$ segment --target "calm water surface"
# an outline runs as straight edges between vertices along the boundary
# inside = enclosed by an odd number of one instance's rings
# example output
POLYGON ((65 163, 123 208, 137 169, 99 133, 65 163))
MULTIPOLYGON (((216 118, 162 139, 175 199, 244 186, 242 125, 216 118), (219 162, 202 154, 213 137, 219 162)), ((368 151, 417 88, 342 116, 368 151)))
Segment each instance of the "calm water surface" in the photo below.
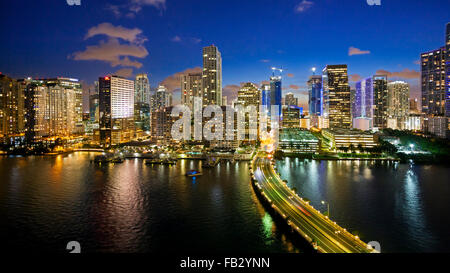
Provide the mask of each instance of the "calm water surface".
MULTIPOLYGON (((203 169, 204 175, 195 179, 186 177, 185 173, 192 169, 201 169, 201 161, 182 160, 175 166, 146 166, 142 160, 127 160, 124 164, 98 166, 89 162, 96 154, 76 153, 65 156, 54 157, 0 157, 0 238, 4 247, 18 251, 64 252, 67 241, 80 241, 84 252, 161 252, 165 253, 184 252, 303 252, 302 246, 294 245, 260 204, 252 189, 249 179, 248 163, 221 163, 216 169, 203 169)), ((365 241, 378 240, 384 252, 450 251, 450 206, 448 200, 450 195, 449 168, 438 166, 421 166, 378 164, 360 162, 306 161, 287 159, 276 163, 283 177, 317 208, 323 211, 327 208, 320 204, 321 199, 330 202, 331 218, 351 231, 356 231, 365 241)))

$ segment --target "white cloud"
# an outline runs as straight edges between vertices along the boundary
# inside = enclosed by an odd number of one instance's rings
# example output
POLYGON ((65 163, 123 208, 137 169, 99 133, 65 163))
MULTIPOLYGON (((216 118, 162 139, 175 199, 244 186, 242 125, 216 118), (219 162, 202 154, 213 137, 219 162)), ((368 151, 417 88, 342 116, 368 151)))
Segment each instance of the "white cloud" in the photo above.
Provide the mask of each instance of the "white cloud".
POLYGON ((304 12, 309 9, 314 5, 314 2, 306 0, 304 0, 298 4, 295 8, 295 10, 297 13, 301 13, 304 12))
POLYGON ((355 55, 362 55, 369 54, 372 53, 368 50, 362 50, 358 48, 356 48, 351 46, 348 51, 348 55, 350 56, 355 55))

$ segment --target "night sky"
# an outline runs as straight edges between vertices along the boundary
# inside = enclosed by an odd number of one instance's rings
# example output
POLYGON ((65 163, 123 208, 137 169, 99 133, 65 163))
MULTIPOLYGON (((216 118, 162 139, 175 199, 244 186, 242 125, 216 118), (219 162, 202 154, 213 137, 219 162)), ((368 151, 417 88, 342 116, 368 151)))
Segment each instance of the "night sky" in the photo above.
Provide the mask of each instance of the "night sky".
POLYGON ((119 0, 113 1, 81 0, 81 6, 69 6, 66 0, 15 0, 1 2, 0 71, 15 78, 31 77, 35 78, 64 76, 82 80, 87 90, 99 76, 115 73, 131 78, 139 72, 149 73, 152 88, 164 81, 175 94, 175 100, 179 101, 177 73, 187 70, 196 71, 202 64, 201 48, 211 44, 218 46, 223 58, 224 95, 232 97, 241 82, 261 83, 269 78, 272 66, 284 67, 284 92, 293 92, 300 96, 302 105, 306 103, 306 82, 314 65, 320 71, 327 64, 348 64, 351 81, 372 75, 381 70, 391 75, 391 79, 402 79, 410 82, 413 96, 418 98, 419 58, 421 53, 444 45, 445 24, 450 21, 450 0, 381 0, 381 6, 369 6, 365 0, 147 0, 119 0))

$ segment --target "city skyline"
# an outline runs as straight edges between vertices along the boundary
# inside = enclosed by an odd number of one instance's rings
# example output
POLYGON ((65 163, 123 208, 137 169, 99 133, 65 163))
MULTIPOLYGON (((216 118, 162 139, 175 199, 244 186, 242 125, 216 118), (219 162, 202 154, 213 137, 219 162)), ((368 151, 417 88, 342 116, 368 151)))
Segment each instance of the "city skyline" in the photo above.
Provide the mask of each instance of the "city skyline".
MULTIPOLYGON (((307 1, 310 5, 302 5, 303 1, 287 1, 281 4, 274 1, 256 7, 250 3, 241 4, 237 10, 219 3, 203 3, 201 7, 205 11, 223 8, 220 18, 208 20, 209 25, 200 27, 200 19, 190 19, 187 24, 179 24, 184 8, 195 14, 196 5, 190 6, 178 1, 165 0, 153 5, 139 4, 140 11, 133 14, 127 1, 117 1, 117 5, 107 4, 104 0, 93 3, 84 3, 80 6, 70 6, 61 0, 52 5, 50 16, 46 22, 57 19, 63 13, 68 23, 57 40, 51 34, 55 27, 44 22, 33 25, 34 32, 26 34, 34 39, 38 34, 42 45, 33 45, 32 51, 21 35, 29 26, 23 21, 6 29, 6 35, 10 37, 10 42, 0 44, 0 50, 9 52, 8 56, 0 56, 0 71, 15 78, 47 78, 60 76, 80 78, 85 90, 93 87, 93 82, 100 76, 117 73, 132 78, 140 73, 148 73, 151 86, 156 87, 161 83, 168 85, 169 92, 175 91, 174 98, 176 103, 180 101, 179 87, 173 84, 179 79, 179 72, 199 70, 202 60, 198 53, 201 48, 213 44, 218 46, 223 56, 223 88, 229 102, 234 99, 242 82, 260 83, 266 80, 272 66, 283 66, 286 70, 283 79, 284 93, 293 92, 299 99, 301 106, 306 108, 307 100, 306 82, 311 74, 311 67, 324 68, 327 64, 340 63, 348 64, 350 82, 353 86, 357 80, 377 74, 388 74, 389 80, 406 80, 410 84, 412 97, 420 99, 419 77, 420 73, 419 61, 421 53, 441 47, 444 43, 442 34, 447 20, 445 10, 439 8, 445 1, 435 1, 426 4, 415 1, 408 1, 408 16, 401 10, 405 7, 398 1, 384 3, 380 6, 370 6, 364 1, 349 1, 341 5, 331 2, 307 1), (247 12, 252 8, 258 9, 261 13, 277 7, 280 12, 270 16, 280 24, 256 21, 255 15, 247 16, 243 22, 244 29, 227 29, 227 22, 231 19, 223 17, 232 12, 239 14, 247 12), (323 14, 336 9, 348 14, 349 6, 359 11, 344 18, 331 17, 324 21, 323 14), (75 20, 87 12, 99 15, 82 22, 75 20), (99 48, 108 50, 113 55, 95 56, 91 55, 99 48), (353 24, 364 16, 369 16, 373 20, 364 25, 353 24), (426 26, 414 21, 414 15, 428 18, 426 26), (51 54, 46 48, 50 41, 59 47, 51 54), (361 39, 369 31, 374 33, 374 38, 361 39), (332 47, 322 43, 323 38, 334 42, 332 47), (327 31, 327 37, 321 38, 317 31, 327 31), (433 10, 433 15, 423 15, 422 10, 433 10), (157 22, 148 23, 145 19, 148 15, 157 22), (161 32, 160 26, 171 26, 169 30, 161 32), (280 39, 267 39, 275 32, 280 39), (285 28, 286 24, 293 24, 297 29, 285 28), (307 38, 315 40, 313 44, 303 42, 307 38), (253 40, 253 46, 247 46, 249 38, 253 40), (44 67, 39 65, 45 60, 49 64, 44 67), (395 20, 385 14, 396 14, 395 20), (333 28, 327 23, 333 19, 333 28), (19 35, 7 35, 12 31, 19 35), (377 27, 380 23, 384 31, 377 27)), ((13 12, 7 15, 6 20, 11 16, 32 18, 47 6, 30 2, 26 7, 20 7, 20 13, 13 12)), ((19 10, 15 3, 6 3, 13 10, 19 10)))

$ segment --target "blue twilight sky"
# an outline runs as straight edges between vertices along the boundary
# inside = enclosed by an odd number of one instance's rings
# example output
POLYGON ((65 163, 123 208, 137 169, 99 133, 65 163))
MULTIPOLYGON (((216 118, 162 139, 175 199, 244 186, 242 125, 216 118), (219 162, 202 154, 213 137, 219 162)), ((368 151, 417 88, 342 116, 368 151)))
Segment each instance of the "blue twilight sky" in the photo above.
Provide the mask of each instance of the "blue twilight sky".
POLYGON ((172 89, 176 89, 178 81, 177 73, 190 69, 195 70, 202 65, 201 47, 213 44, 218 46, 223 58, 223 78, 225 95, 232 97, 240 83, 249 81, 259 83, 268 79, 272 66, 284 67, 284 92, 293 92, 299 96, 302 104, 306 103, 305 85, 312 67, 317 67, 319 72, 326 64, 348 64, 352 80, 372 75, 381 70, 391 75, 391 79, 403 79, 410 82, 413 96, 418 96, 419 56, 421 52, 444 46, 445 24, 450 21, 450 0, 381 0, 381 6, 369 6, 366 0, 122 0, 81 0, 81 6, 69 6, 66 0, 1 0, 0 71, 13 77, 46 77, 65 76, 84 80, 86 89, 100 76, 115 72, 130 78, 140 72, 148 72, 153 87, 163 81, 172 89))

